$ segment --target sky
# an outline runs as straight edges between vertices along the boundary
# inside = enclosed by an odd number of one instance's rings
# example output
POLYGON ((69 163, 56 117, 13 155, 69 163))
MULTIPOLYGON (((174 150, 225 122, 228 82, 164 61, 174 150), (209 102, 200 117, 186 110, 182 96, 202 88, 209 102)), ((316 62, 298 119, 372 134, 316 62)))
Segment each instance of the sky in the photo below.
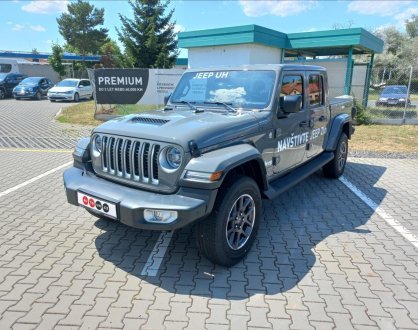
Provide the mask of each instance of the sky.
MULTIPOLYGON (((309 1, 208 1, 172 0, 168 8, 174 9, 174 17, 177 31, 189 31, 252 24, 259 25, 286 33, 316 31, 334 29, 335 25, 346 27, 361 27, 372 31, 392 25, 402 30, 406 19, 410 18, 412 14, 418 15, 418 1, 317 1, 313 0, 309 1)), ((62 45, 64 41, 59 33, 56 18, 66 11, 68 0, 29 1, 15 0, 0 0, 0 51, 30 51, 35 48, 41 52, 50 52, 52 42, 57 42, 62 45)), ((120 27, 119 14, 132 18, 132 11, 128 1, 121 1, 108 0, 102 1, 89 1, 97 7, 105 9, 105 21, 104 26, 109 29, 109 35, 112 39, 117 40, 117 35, 115 27, 120 27)), ((187 51, 181 50, 180 57, 187 57, 187 51)))

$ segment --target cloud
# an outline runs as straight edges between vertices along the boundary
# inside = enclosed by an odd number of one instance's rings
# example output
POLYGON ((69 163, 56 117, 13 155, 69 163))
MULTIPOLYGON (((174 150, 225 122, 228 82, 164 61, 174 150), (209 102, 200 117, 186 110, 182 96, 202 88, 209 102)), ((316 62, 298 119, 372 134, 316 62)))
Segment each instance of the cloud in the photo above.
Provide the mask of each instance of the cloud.
POLYGON ((42 32, 46 31, 46 28, 40 25, 38 25, 32 26, 31 24, 30 29, 31 29, 36 32, 42 32))
POLYGON ((10 25, 14 24, 13 23, 12 21, 9 21, 5 24, 10 25))
POLYGON ((183 32, 186 30, 184 26, 180 24, 175 24, 174 28, 174 32, 176 33, 183 32))
POLYGON ((412 15, 418 15, 418 7, 410 7, 395 15, 394 18, 397 22, 396 26, 402 26, 402 28, 405 24, 405 21, 411 18, 412 15))
POLYGON ((25 26, 20 24, 15 24, 12 28, 13 31, 20 31, 25 28, 25 26))
POLYGON ((271 15, 283 17, 287 16, 296 15, 300 13, 308 10, 317 6, 317 1, 264 1, 250 1, 240 0, 239 3, 241 6, 245 15, 252 17, 257 17, 267 15, 271 15))
POLYGON ((360 14, 367 15, 391 16, 401 11, 402 7, 408 5, 413 1, 351 1, 348 5, 348 12, 356 12, 360 14))
POLYGON ((50 1, 42 0, 38 0, 36 1, 31 1, 27 4, 22 6, 22 10, 27 12, 41 14, 55 14, 65 12, 67 11, 67 8, 68 0, 48 0, 50 1))

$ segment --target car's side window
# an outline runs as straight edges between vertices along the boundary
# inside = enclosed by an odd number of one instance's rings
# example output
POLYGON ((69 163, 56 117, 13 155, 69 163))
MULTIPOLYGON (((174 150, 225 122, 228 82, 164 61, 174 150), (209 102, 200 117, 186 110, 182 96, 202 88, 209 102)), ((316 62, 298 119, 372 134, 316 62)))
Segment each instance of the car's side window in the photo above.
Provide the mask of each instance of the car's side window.
POLYGON ((303 85, 303 79, 302 75, 285 75, 282 79, 280 94, 280 97, 283 97, 287 95, 301 95, 302 97, 302 109, 303 107, 304 98, 303 96, 304 92, 303 85))
POLYGON ((91 81, 85 80, 84 83, 85 86, 90 86, 91 85, 90 82, 91 81))
POLYGON ((308 84, 309 103, 311 107, 315 107, 323 105, 323 81, 322 76, 321 76, 317 74, 311 74, 313 75, 309 75, 309 86, 308 84))

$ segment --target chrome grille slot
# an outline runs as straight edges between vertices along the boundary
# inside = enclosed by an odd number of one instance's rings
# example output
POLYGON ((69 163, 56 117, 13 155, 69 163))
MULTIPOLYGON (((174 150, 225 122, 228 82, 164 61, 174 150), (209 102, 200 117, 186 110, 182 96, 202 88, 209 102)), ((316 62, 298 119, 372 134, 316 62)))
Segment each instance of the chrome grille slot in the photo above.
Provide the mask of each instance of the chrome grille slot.
POLYGON ((149 154, 150 144, 148 143, 144 143, 143 146, 141 155, 142 163, 142 178, 144 182, 148 182, 150 177, 149 172, 149 167, 150 169, 149 162, 149 154))
POLYGON ((160 144, 149 142, 143 140, 120 137, 116 137, 107 135, 102 135, 102 152, 100 158, 101 162, 100 171, 104 174, 122 178, 136 182, 155 185, 159 185, 159 153, 162 148, 160 144))
POLYGON ((151 161, 152 167, 152 179, 155 183, 155 180, 158 184, 158 159, 160 147, 159 145, 153 145, 151 161))

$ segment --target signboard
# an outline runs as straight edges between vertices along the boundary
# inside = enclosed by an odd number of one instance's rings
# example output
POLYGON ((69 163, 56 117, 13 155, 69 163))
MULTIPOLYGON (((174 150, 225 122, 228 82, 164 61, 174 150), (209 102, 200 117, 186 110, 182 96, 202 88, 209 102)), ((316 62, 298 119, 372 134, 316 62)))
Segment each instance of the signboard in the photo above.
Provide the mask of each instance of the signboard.
POLYGON ((163 104, 165 96, 171 93, 174 89, 184 70, 178 69, 147 69, 133 68, 131 69, 98 69, 94 70, 94 80, 96 100, 97 104, 163 104))

